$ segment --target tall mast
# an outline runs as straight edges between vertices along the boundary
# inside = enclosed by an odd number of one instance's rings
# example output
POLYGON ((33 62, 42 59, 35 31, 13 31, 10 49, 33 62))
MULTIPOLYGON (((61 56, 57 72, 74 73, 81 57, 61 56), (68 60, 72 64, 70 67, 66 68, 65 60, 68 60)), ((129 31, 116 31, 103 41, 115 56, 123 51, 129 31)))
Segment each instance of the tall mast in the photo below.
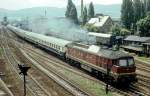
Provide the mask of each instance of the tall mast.
POLYGON ((47 14, 47 13, 46 9, 45 12, 45 18, 47 14))
POLYGON ((84 4, 83 6, 83 0, 81 0, 81 18, 83 15, 83 8, 84 4))

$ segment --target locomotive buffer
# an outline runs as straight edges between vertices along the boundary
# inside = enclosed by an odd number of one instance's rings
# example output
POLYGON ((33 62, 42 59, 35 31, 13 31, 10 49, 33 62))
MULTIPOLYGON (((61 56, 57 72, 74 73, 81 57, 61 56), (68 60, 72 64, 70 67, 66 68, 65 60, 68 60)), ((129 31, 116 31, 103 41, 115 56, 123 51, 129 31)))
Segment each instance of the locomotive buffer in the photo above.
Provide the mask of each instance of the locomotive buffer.
POLYGON ((22 74, 24 78, 24 96, 26 96, 26 78, 25 77, 27 76, 27 72, 30 68, 30 67, 23 65, 18 64, 18 66, 21 72, 18 74, 22 74))

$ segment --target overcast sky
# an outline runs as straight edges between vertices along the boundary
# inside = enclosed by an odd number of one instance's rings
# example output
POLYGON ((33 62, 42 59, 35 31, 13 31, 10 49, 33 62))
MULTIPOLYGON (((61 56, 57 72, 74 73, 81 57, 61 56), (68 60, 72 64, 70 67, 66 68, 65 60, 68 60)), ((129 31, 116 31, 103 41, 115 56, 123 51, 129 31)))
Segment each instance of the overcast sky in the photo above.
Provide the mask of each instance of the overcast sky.
MULTIPOLYGON (((61 8, 66 6, 68 0, 0 0, 0 8, 3 8, 12 10, 16 10, 25 8, 38 7, 42 6, 53 7, 57 7, 61 8)), ((93 1, 94 4, 105 4, 103 5, 112 4, 121 4, 122 0, 84 0, 84 3, 87 4, 92 1, 93 1)), ((81 4, 80 3, 80 0, 71 0, 77 5, 81 4)))

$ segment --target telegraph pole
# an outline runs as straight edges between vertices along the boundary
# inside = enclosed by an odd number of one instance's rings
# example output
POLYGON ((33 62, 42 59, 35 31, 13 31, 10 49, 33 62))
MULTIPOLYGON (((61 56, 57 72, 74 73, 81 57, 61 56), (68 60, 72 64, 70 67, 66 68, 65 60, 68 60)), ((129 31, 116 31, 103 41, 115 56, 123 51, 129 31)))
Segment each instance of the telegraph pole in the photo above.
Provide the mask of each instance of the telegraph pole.
POLYGON ((107 64, 107 75, 106 80, 107 78, 106 83, 107 83, 106 86, 106 90, 105 88, 106 94, 108 94, 109 88, 108 89, 109 85, 108 82, 109 84, 109 77, 110 69, 108 63, 107 64))
POLYGON ((84 5, 83 4, 83 0, 81 0, 81 19, 83 15, 83 9, 84 5))

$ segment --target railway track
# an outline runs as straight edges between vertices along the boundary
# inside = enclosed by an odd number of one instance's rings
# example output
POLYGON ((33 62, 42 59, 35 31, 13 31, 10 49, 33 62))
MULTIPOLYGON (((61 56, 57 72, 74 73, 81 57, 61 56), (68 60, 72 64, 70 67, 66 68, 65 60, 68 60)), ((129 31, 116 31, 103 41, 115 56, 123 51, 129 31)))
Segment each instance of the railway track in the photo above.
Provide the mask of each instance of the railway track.
POLYGON ((25 52, 23 52, 26 56, 26 57, 32 61, 36 67, 37 67, 42 71, 49 74, 50 78, 52 78, 63 87, 70 92, 76 96, 93 96, 88 93, 84 91, 78 87, 76 85, 65 78, 63 77, 65 76, 63 76, 55 70, 54 69, 47 66, 46 64, 44 67, 42 63, 44 62, 41 62, 33 57, 34 56, 28 55, 28 58, 25 52))
MULTIPOLYGON (((47 91, 46 92, 44 88, 42 88, 42 86, 37 82, 39 81, 37 81, 32 77, 31 77, 30 73, 27 79, 28 83, 27 85, 27 89, 33 94, 31 96, 50 96, 50 95, 47 91)), ((19 79, 23 80, 23 78, 19 75, 18 64, 19 64, 21 63, 17 60, 16 59, 13 54, 10 47, 8 46, 8 42, 10 42, 5 39, 3 39, 5 44, 3 47, 4 52, 5 56, 6 60, 7 59, 11 66, 14 71, 15 69, 15 74, 17 74, 19 79)), ((21 82, 22 84, 24 83, 22 82, 21 82)), ((30 96, 29 94, 27 95, 30 96)))
MULTIPOLYGON (((62 82, 64 86, 63 87, 67 86, 67 85, 71 87, 66 89, 72 90, 70 92, 70 93, 75 95, 76 96, 89 96, 88 93, 86 93, 82 91, 79 91, 81 90, 77 88, 72 84, 70 83, 69 85, 69 82, 65 82, 65 80, 61 79, 63 80, 59 80, 58 78, 57 82, 60 81, 62 82), (77 93, 76 91, 77 89, 77 93)), ((49 71, 47 74, 51 74, 49 71)), ((50 75, 53 76, 54 78, 54 75, 50 75)), ((59 78, 61 77, 60 75, 59 78)), ((43 96, 42 94, 41 96, 43 96)), ((39 69, 40 69, 40 68, 39 67, 39 69)), ((58 75, 58 74, 57 73, 57 75, 58 75)), ((56 79, 56 78, 55 77, 55 79, 56 79)), ((49 94, 49 96, 50 96, 50 95, 49 94)))
MULTIPOLYGON (((14 68, 11 63, 12 63, 8 58, 6 54, 7 46, 5 35, 4 31, 5 33, 5 30, 3 29, 1 29, 1 35, 0 39, 1 39, 0 45, 3 50, 2 54, 4 59, 5 59, 7 69, 5 78, 7 79, 3 80, 6 82, 9 87, 9 88, 13 94, 15 96, 19 96, 23 94, 23 91, 19 89, 19 87, 20 89, 22 85, 23 87, 23 82, 19 79, 21 79, 19 75, 18 75, 16 70, 14 68)), ((28 92, 27 92, 28 96, 33 96, 28 92)))
POLYGON ((3 96, 14 96, 14 95, 11 91, 7 86, 5 83, 4 81, 3 83, 3 79, 2 81, 0 77, 0 90, 1 88, 0 92, 0 96, 2 95, 3 96))
POLYGON ((150 94, 149 89, 150 91, 150 80, 149 82, 150 78, 150 65, 140 62, 136 60, 137 70, 138 75, 137 73, 138 82, 137 83, 141 89, 142 90, 146 93, 149 93, 146 95, 150 94))
POLYGON ((138 90, 140 90, 145 94, 143 95, 150 96, 150 91, 149 93, 150 87, 150 64, 143 62, 139 60, 135 57, 136 68, 137 66, 136 70, 138 82, 134 84, 133 85, 133 86, 137 86, 138 90))
MULTIPOLYGON (((49 61, 47 62, 52 63, 56 66, 54 67, 62 67, 61 63, 60 65, 61 61, 59 61, 51 60, 50 58, 43 54, 39 54, 41 53, 34 51, 36 50, 31 50, 30 48, 30 52, 29 51, 29 49, 27 50, 27 47, 26 50, 27 51, 29 52, 29 53, 33 54, 36 54, 34 57, 38 58, 36 57, 41 58, 45 61, 49 61), (47 58, 47 60, 45 59, 43 58, 47 58), (39 57, 40 56, 42 57, 39 57)), ((140 95, 143 96, 141 94, 143 93, 141 93, 137 90, 136 89, 135 87, 133 91, 133 87, 130 86, 129 90, 128 90, 125 92, 122 91, 124 90, 120 90, 115 88, 111 86, 110 85, 110 89, 113 91, 117 92, 126 96, 140 95)), ((87 76, 82 75, 82 74, 77 72, 76 74, 81 75, 83 77, 87 78, 87 76)), ((95 82, 98 82, 105 86, 105 83, 101 82, 99 80, 95 82)), ((69 68, 64 68, 70 70, 70 68, 68 69, 69 68)), ((92 79, 90 77, 87 79, 92 79)), ((33 56, 29 55, 32 57, 33 59, 33 56)), ((94 80, 93 78, 92 80, 94 80)), ((39 62, 39 59, 38 60, 39 62)))

